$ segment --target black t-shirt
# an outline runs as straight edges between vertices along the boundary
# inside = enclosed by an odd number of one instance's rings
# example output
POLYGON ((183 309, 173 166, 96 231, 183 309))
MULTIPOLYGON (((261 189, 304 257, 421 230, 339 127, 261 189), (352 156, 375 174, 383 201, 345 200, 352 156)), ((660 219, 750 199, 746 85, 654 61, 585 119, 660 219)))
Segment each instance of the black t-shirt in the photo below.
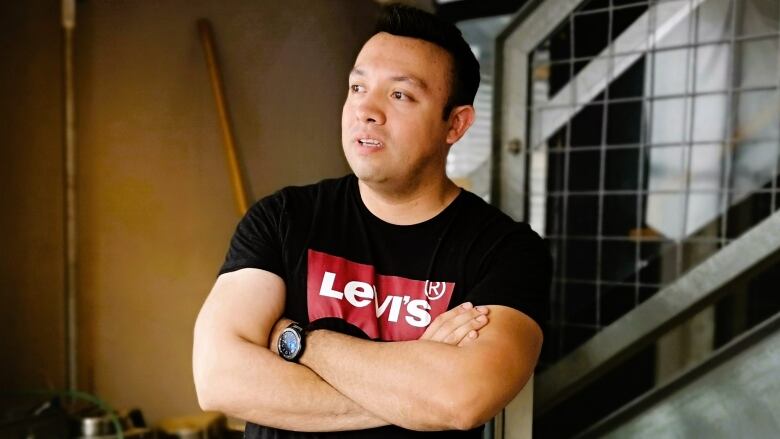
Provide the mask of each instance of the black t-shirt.
MULTIPOLYGON (((285 282, 287 291, 284 316, 304 324, 320 318, 337 317, 357 326, 372 339, 386 341, 414 340, 421 336, 430 322, 443 312, 467 301, 477 305, 504 305, 520 310, 542 326, 547 320, 550 259, 544 243, 527 224, 516 222, 474 194, 463 190, 452 203, 434 218, 415 225, 393 225, 374 216, 361 201, 356 177, 349 175, 340 179, 326 180, 310 186, 285 188, 253 205, 238 225, 220 274, 244 268, 258 268, 278 274, 285 282)), ((420 437, 481 438, 481 428, 465 432, 413 432, 393 426, 350 432, 324 433, 299 433, 267 428, 249 423, 246 432, 246 438, 415 438, 420 437)))

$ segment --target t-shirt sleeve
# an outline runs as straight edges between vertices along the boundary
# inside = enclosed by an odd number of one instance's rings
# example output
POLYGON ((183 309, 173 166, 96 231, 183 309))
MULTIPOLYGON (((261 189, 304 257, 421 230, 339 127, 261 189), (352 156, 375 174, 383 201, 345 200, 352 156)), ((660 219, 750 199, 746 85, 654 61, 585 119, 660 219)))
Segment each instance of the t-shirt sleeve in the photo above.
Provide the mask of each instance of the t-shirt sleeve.
POLYGON ((551 278, 551 258, 545 242, 525 224, 520 224, 517 229, 498 241, 486 256, 481 272, 481 278, 467 296, 465 300, 470 301, 475 305, 502 305, 517 309, 530 317, 543 329, 548 320, 549 310, 549 293, 551 278))
POLYGON ((284 200, 280 192, 260 200, 253 205, 239 222, 233 235, 223 264, 219 271, 219 275, 245 268, 257 268, 272 272, 284 278, 284 266, 282 254, 282 241, 284 222, 284 200))

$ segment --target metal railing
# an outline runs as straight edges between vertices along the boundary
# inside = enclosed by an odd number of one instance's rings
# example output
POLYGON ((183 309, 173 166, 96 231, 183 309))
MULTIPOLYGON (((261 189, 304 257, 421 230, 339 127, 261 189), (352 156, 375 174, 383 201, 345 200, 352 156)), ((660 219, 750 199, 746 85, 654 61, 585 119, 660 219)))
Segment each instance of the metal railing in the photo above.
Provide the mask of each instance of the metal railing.
POLYGON ((624 359, 653 342, 666 331, 717 300, 728 285, 745 278, 780 259, 780 212, 776 212, 714 255, 600 332, 583 345, 550 367, 536 379, 535 400, 536 415, 544 413, 617 365, 624 359))
POLYGON ((702 362, 681 372, 669 382, 646 393, 576 435, 576 439, 607 437, 669 437, 681 433, 690 433, 690 428, 705 437, 697 418, 701 402, 706 401, 714 406, 740 406, 740 412, 709 424, 707 437, 716 437, 731 438, 736 436, 749 437, 770 437, 776 435, 780 422, 776 410, 780 403, 779 383, 776 377, 776 355, 780 342, 780 311, 766 320, 714 352, 702 362), (671 409, 677 415, 671 420, 666 416, 671 409))

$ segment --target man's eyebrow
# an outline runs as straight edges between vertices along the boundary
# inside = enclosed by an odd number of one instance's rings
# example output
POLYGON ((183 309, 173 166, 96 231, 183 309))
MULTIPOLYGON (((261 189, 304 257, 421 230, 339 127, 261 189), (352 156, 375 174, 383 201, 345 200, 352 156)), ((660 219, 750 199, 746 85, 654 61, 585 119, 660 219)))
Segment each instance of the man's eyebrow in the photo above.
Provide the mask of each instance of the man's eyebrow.
MULTIPOLYGON (((403 82, 408 83, 417 87, 424 90, 428 90, 428 85, 422 80, 416 77, 409 75, 399 75, 390 77, 391 80, 397 82, 403 82)), ((359 68, 355 67, 350 72, 350 76, 356 75, 357 76, 365 76, 365 72, 359 68)))
POLYGON ((426 83, 422 80, 413 76, 401 75, 399 76, 394 76, 390 78, 394 81, 408 83, 426 91, 428 87, 426 83))

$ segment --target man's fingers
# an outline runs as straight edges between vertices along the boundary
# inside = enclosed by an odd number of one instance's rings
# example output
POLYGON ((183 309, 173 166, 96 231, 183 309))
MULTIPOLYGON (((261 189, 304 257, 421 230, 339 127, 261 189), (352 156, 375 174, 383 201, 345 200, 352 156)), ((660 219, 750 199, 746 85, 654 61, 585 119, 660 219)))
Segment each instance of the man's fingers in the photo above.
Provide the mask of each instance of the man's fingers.
POLYGON ((428 339, 455 345, 459 343, 470 331, 479 329, 487 323, 487 319, 485 315, 488 309, 484 307, 477 307, 468 309, 443 321, 436 332, 431 333, 428 339))
POLYGON ((460 327, 467 325, 473 320, 482 315, 477 308, 472 308, 447 320, 448 321, 443 322, 438 331, 434 334, 432 338, 437 341, 447 342, 449 335, 456 331, 460 327))
POLYGON ((471 330, 458 344, 457 346, 460 347, 465 345, 476 339, 478 336, 478 331, 476 330, 471 330))
POLYGON ((427 340, 433 340, 433 337, 445 323, 451 319, 456 317, 473 309, 473 305, 469 302, 466 302, 448 311, 437 316, 434 320, 428 327, 420 339, 427 340))
POLYGON ((463 323, 446 336, 443 341, 448 344, 454 345, 458 345, 465 340, 478 338, 478 330, 485 326, 488 321, 487 316, 483 315, 480 315, 472 319, 463 323))

